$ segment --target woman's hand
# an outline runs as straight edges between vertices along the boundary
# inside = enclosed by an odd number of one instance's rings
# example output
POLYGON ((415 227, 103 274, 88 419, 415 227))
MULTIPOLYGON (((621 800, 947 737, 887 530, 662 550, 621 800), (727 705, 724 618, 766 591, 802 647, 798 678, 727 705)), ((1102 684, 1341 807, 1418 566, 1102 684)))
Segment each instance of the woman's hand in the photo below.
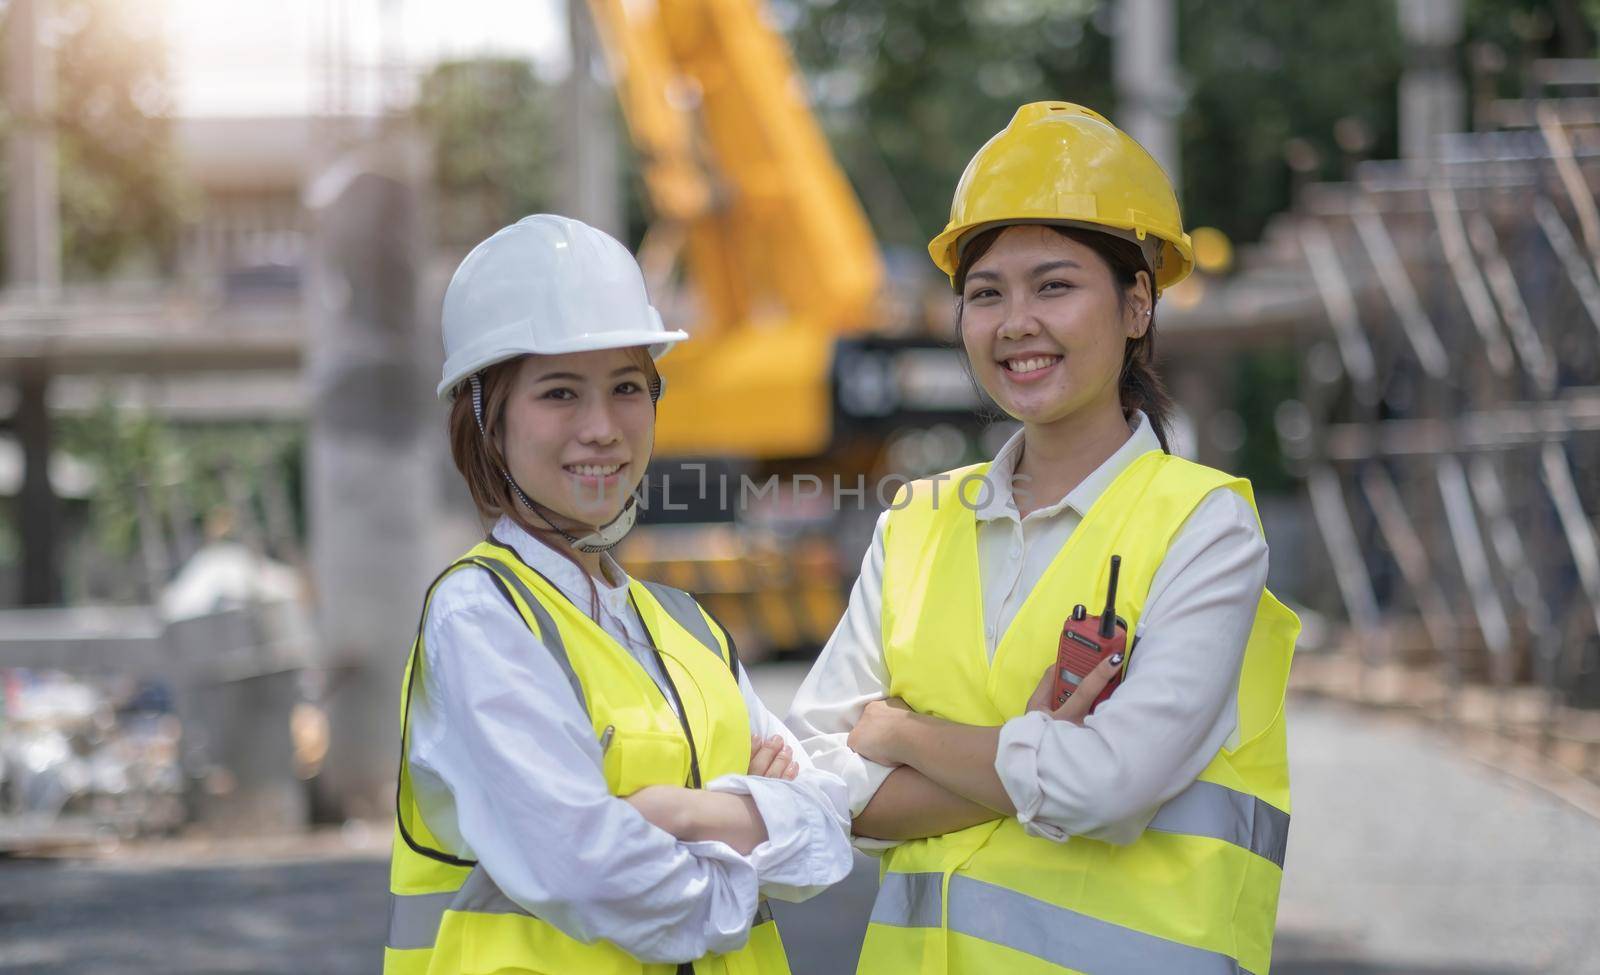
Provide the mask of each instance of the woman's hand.
POLYGON ((899 757, 900 734, 904 729, 906 718, 914 713, 899 698, 869 702, 847 739, 848 747, 870 761, 884 765, 895 766, 905 764, 899 757))
POLYGON ((764 739, 756 735, 752 735, 751 742, 752 754, 748 772, 749 775, 790 780, 796 779, 799 769, 799 763, 794 761, 792 750, 781 736, 777 735, 764 739))
POLYGON ((1096 698, 1117 672, 1122 662, 1123 653, 1116 653, 1101 662, 1085 677, 1076 688, 1071 689, 1063 705, 1057 709, 1051 708, 1054 677, 1057 665, 1053 662, 1046 669, 1039 683, 1028 702, 1026 711, 1047 711, 1054 719, 1068 721, 1077 725, 1082 725, 1096 698))

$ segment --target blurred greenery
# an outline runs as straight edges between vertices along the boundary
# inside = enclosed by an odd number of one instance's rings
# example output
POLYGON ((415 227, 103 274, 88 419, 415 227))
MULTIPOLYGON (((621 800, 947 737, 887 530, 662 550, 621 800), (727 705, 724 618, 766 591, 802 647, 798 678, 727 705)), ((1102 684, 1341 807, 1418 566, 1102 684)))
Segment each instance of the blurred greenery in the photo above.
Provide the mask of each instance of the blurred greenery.
MULTIPOLYGON (((1112 76, 1113 4, 1087 0, 771 0, 808 81, 817 109, 883 240, 917 248, 941 228, 956 181, 971 155, 1026 101, 1060 98, 1084 103, 1117 118, 1112 76)), ((1310 165, 1307 178, 1336 179, 1359 158, 1390 158, 1397 153, 1397 87, 1404 55, 1394 0, 1347 0, 1338 4, 1249 0, 1185 0, 1174 3, 1183 91, 1180 119, 1183 205, 1188 226, 1218 226, 1236 241, 1256 240, 1270 217, 1290 206, 1292 185, 1284 154, 1293 150, 1310 165)), ((1483 85, 1501 94, 1517 94, 1526 65, 1537 57, 1592 55, 1600 0, 1466 0, 1462 77, 1470 77, 1469 53, 1479 52, 1488 69, 1483 85)))
POLYGON ((1290 345, 1282 344, 1239 355, 1234 361, 1232 388, 1234 392, 1231 408, 1245 420, 1243 442, 1233 458, 1231 469, 1250 480, 1254 489, 1262 494, 1283 493, 1294 490, 1295 480, 1284 460, 1280 439, 1276 433, 1275 418, 1279 405, 1297 396, 1300 387, 1298 351, 1290 345))
MULTIPOLYGON (((159 11, 150 6, 114 0, 56 0, 57 83, 63 275, 70 280, 124 273, 155 274, 172 270, 183 203, 182 182, 170 133, 168 78, 159 11)), ((0 58, 4 57, 9 18, 0 17, 0 58)), ((17 119, 0 115, 0 139, 17 119)))
POLYGON ((514 59, 491 58, 446 62, 437 66, 421 81, 415 116, 431 139, 440 243, 472 245, 502 226, 526 214, 548 210, 552 205, 557 153, 555 90, 538 78, 529 62, 514 59))
POLYGON ((1347 159, 1363 156, 1392 157, 1397 154, 1397 88, 1403 57, 1394 0, 1347 0, 1338 4, 1292 4, 1245 0, 1203 0, 1179 5, 1180 59, 1191 89, 1181 124, 1183 165, 1182 197, 1189 226, 1214 225, 1236 240, 1256 240, 1270 217, 1289 206, 1291 183, 1284 152, 1294 138, 1314 149, 1315 178, 1340 179, 1347 159), (1342 125, 1348 147, 1341 148, 1334 132, 1342 125))
POLYGON ((238 534, 255 535, 282 558, 303 534, 305 522, 300 490, 303 437, 302 425, 284 422, 175 424, 136 410, 120 408, 107 397, 88 415, 59 420, 60 448, 94 465, 95 483, 87 505, 83 541, 105 558, 133 560, 140 552, 139 507, 141 491, 167 537, 180 519, 182 532, 201 541, 208 517, 226 508, 238 534), (273 511, 274 497, 283 500, 287 510, 273 511))

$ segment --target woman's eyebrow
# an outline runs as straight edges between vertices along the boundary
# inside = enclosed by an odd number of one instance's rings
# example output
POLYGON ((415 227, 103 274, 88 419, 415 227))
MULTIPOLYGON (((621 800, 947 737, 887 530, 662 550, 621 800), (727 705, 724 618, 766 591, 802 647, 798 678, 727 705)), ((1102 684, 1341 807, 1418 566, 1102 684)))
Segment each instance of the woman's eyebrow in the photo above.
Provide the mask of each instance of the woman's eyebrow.
MULTIPOLYGON (((582 382, 586 377, 570 372, 552 372, 539 377, 534 382, 542 382, 554 380, 561 380, 582 382)), ((642 367, 630 364, 612 371, 611 376, 616 377, 631 372, 644 372, 642 367)))
MULTIPOLYGON (((1033 267, 1030 272, 1030 276, 1036 276, 1054 271, 1072 269, 1082 269, 1082 265, 1074 261, 1064 259, 1044 263, 1033 267)), ((968 281, 984 280, 993 281, 998 281, 1000 277, 997 271, 983 270, 970 272, 967 278, 968 281)))

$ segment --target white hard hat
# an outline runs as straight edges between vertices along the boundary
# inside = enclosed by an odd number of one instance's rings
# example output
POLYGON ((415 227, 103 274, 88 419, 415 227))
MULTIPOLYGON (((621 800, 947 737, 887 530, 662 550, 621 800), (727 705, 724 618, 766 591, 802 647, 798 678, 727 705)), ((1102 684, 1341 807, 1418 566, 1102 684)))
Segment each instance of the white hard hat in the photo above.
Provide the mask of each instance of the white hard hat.
POLYGON ((640 268, 625 247, 607 234, 574 219, 537 213, 505 227, 474 248, 457 268, 444 297, 442 324, 445 359, 438 395, 443 396, 463 380, 493 364, 525 354, 556 354, 647 345, 652 358, 658 358, 688 333, 666 330, 658 312, 650 304, 640 268))

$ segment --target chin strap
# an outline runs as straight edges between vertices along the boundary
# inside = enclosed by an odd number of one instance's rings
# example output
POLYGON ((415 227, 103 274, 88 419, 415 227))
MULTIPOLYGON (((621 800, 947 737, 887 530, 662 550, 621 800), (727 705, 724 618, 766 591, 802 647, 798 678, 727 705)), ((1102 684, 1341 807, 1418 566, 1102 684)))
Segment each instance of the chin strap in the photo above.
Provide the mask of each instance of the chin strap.
POLYGON ((544 512, 543 508, 532 501, 508 473, 502 470, 506 482, 522 505, 565 539, 574 549, 587 554, 605 553, 619 544, 634 525, 638 512, 637 498, 630 496, 622 510, 611 522, 581 537, 575 536, 554 523, 544 512))
MULTIPOLYGON (((639 508, 636 497, 630 496, 619 514, 612 521, 581 537, 572 534, 554 523, 544 512, 543 507, 533 502, 505 469, 501 467, 500 472, 520 504, 560 535, 576 550, 588 554, 595 554, 607 552, 621 542, 636 522, 639 508)), ((482 405, 482 386, 478 375, 474 374, 469 380, 474 414, 481 436, 487 438, 482 405)), ((660 386, 652 388, 653 399, 659 396, 660 386)))

